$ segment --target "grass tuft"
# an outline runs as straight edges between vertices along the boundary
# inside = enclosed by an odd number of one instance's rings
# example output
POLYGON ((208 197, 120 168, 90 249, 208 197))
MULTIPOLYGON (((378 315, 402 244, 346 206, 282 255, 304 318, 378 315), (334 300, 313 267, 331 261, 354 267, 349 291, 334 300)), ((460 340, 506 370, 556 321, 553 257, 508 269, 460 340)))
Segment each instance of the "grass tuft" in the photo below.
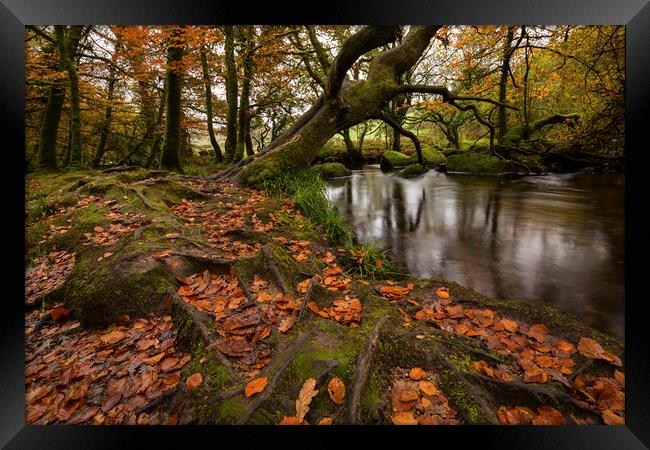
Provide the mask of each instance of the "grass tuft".
POLYGON ((326 236, 334 243, 346 246, 351 246, 353 241, 353 233, 345 224, 342 218, 332 208, 329 200, 325 194, 326 186, 316 170, 308 169, 297 173, 274 178, 263 183, 262 188, 269 196, 276 198, 288 198, 293 200, 303 215, 322 228, 326 236))

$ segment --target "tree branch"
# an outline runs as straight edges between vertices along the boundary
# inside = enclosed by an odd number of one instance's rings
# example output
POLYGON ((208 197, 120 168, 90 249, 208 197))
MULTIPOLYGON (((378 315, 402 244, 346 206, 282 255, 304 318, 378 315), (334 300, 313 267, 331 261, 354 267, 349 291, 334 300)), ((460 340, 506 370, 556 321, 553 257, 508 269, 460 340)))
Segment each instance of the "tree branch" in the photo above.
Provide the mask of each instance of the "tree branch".
POLYGON ((400 125, 398 121, 385 112, 381 112, 378 116, 374 117, 383 121, 392 127, 396 130, 401 134, 411 139, 415 146, 418 158, 418 163, 424 166, 424 162, 419 139, 415 134, 407 130, 400 125))
POLYGON ((345 41, 339 53, 333 62, 328 77, 328 87, 325 100, 335 98, 338 94, 341 88, 347 72, 358 58, 365 53, 373 49, 392 42, 397 36, 398 26, 366 26, 345 41))
POLYGON ((453 94, 445 86, 415 85, 405 84, 397 87, 399 93, 427 93, 441 95, 445 101, 450 101, 454 100, 461 101, 469 101, 486 102, 498 106, 502 106, 514 110, 518 110, 520 109, 512 105, 487 98, 471 96, 457 96, 453 94))

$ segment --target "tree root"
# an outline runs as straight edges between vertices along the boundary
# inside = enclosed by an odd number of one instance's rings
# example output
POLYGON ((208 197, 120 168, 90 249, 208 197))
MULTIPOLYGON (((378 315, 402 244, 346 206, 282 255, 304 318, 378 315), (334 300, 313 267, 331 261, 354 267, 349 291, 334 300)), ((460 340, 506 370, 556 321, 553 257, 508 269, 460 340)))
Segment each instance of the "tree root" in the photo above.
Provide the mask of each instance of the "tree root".
MULTIPOLYGON (((175 291, 170 290, 172 301, 174 306, 182 310, 189 315, 192 320, 194 325, 207 345, 206 350, 212 349, 216 341, 212 332, 207 328, 205 315, 181 299, 175 291)), ((219 361, 234 378, 238 378, 238 375, 226 357, 217 349, 213 352, 215 356, 219 361)))
POLYGON ((465 376, 459 369, 452 365, 444 355, 434 348, 429 348, 430 354, 434 356, 438 362, 444 366, 448 370, 452 372, 457 379, 466 386, 486 414, 492 424, 498 424, 498 421, 494 412, 487 403, 482 395, 477 390, 474 384, 470 383, 465 376))
POLYGON ((263 253, 267 260, 273 274, 279 287, 284 294, 288 294, 289 291, 284 281, 276 264, 275 263, 268 247, 268 245, 264 245, 262 249, 263 253))
POLYGON ((129 190, 133 191, 138 196, 145 206, 149 208, 150 209, 157 211, 161 211, 161 209, 152 205, 146 198, 143 193, 139 191, 134 187, 129 187, 129 190))
POLYGON ((119 172, 129 171, 141 169, 141 168, 142 167, 138 166, 119 165, 114 167, 113 167, 102 170, 102 173, 106 173, 119 172))
POLYGON ((349 418, 349 424, 353 425, 358 424, 360 417, 360 399, 367 380, 374 351, 378 340, 381 327, 389 317, 385 316, 378 321, 370 333, 367 339, 366 348, 359 356, 357 367, 353 377, 350 399, 349 418))
POLYGON ((598 411, 591 408, 589 406, 578 401, 569 395, 563 392, 557 392, 543 387, 539 385, 523 383, 515 381, 513 382, 505 381, 493 378, 477 373, 475 374, 470 374, 471 377, 484 381, 484 382, 496 385, 500 387, 506 387, 510 389, 526 391, 535 396, 541 403, 546 403, 540 397, 544 397, 553 401, 558 406, 567 403, 578 409, 594 414, 599 415, 598 411))
POLYGON ((303 312, 308 301, 311 295, 315 281, 315 276, 312 276, 312 277, 308 285, 305 295, 303 299, 302 304, 296 319, 296 324, 300 322, 303 312))
POLYGON ((290 350, 286 360, 281 367, 275 374, 264 390, 255 400, 246 412, 242 415, 238 421, 238 424, 245 424, 260 406, 272 395, 277 384, 290 364, 297 354, 306 340, 314 330, 312 329, 298 336, 294 342, 291 350, 290 350))

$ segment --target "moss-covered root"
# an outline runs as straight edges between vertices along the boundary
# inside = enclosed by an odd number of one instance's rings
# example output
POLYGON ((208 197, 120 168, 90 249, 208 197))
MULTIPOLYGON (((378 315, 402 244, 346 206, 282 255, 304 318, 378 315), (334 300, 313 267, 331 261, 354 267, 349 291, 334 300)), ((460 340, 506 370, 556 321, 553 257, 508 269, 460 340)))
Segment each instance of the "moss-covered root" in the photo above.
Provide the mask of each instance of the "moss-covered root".
POLYGON ((245 424, 257 410, 274 392, 276 386, 281 379, 284 373, 300 350, 304 343, 311 334, 313 330, 309 330, 296 338, 291 348, 286 354, 286 358, 281 366, 274 375, 262 394, 260 394, 240 418, 237 424, 245 424))
POLYGON ((379 337, 379 333, 382 326, 388 318, 386 315, 377 322, 367 338, 365 351, 360 354, 356 370, 353 378, 349 406, 349 415, 348 419, 350 424, 358 424, 360 419, 360 405, 361 395, 366 384, 374 351, 379 337))

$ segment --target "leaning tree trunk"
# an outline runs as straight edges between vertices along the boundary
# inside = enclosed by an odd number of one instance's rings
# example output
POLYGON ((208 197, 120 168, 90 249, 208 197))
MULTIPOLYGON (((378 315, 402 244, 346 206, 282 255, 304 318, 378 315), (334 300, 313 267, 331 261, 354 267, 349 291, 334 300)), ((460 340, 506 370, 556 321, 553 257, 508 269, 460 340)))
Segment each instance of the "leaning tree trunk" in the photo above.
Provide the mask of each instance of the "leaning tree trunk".
MULTIPOLYGON (((258 185, 282 173, 307 167, 316 157, 320 148, 336 133, 369 119, 387 120, 383 111, 392 98, 406 91, 407 86, 400 86, 396 83, 397 77, 415 64, 440 26, 413 26, 401 44, 390 50, 381 53, 373 59, 366 80, 347 80, 346 73, 359 57, 370 50, 386 45, 396 39, 400 28, 393 26, 371 26, 363 28, 345 41, 329 72, 326 92, 292 127, 272 142, 266 149, 223 173, 222 176, 235 176, 240 183, 258 185)), ((416 147, 420 160, 422 155, 417 143, 416 147)), ((409 133, 402 129, 402 134, 409 133)))
POLYGON ((237 102, 238 96, 237 73, 234 52, 234 31, 232 25, 225 25, 223 29, 225 36, 225 50, 226 72, 225 80, 226 88, 227 114, 227 118, 225 148, 225 160, 228 162, 233 160, 237 143, 237 102))
POLYGON ((215 162, 219 163, 223 161, 223 157, 221 149, 216 139, 214 131, 213 122, 211 82, 207 58, 207 53, 205 47, 201 45, 200 54, 200 58, 201 62, 203 79, 205 88, 205 98, 207 114, 207 122, 209 138, 215 154, 215 162))
POLYGON ((174 28, 172 32, 171 42, 167 50, 166 89, 166 122, 164 140, 162 147, 162 153, 160 163, 160 168, 182 172, 180 161, 180 156, 181 138, 180 133, 181 111, 181 88, 182 78, 181 67, 183 51, 182 40, 179 35, 179 28, 174 28))

